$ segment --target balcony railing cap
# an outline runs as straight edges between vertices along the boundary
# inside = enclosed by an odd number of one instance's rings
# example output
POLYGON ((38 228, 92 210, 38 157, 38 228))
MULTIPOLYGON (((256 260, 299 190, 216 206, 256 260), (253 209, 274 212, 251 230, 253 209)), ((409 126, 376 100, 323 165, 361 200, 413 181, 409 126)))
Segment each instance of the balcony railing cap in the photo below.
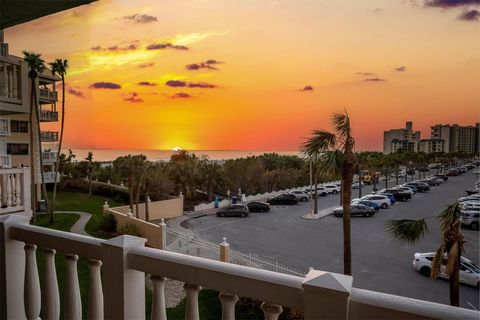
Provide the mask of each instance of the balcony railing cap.
POLYGON ((145 244, 147 240, 148 239, 127 235, 123 235, 104 241, 103 244, 104 245, 112 246, 127 249, 134 248, 145 244))
POLYGON ((22 215, 10 214, 8 214, 10 215, 0 216, 0 225, 8 225, 17 224, 28 223, 30 219, 30 217, 22 215))
POLYGON ((306 276, 302 286, 305 290, 334 291, 339 293, 343 293, 350 294, 352 287, 353 279, 351 276, 340 274, 315 270, 310 270, 306 276))

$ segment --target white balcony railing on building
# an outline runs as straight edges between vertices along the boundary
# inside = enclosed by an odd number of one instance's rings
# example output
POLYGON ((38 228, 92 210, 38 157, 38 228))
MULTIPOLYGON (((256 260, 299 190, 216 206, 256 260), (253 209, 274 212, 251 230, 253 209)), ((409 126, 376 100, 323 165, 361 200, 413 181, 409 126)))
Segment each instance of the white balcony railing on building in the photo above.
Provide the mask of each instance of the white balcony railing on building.
POLYGON ((40 136, 42 141, 45 142, 53 142, 58 141, 58 132, 48 131, 41 131, 41 135, 40 136))
POLYGON ((0 167, 11 167, 11 155, 7 155, 9 154, 5 155, 0 155, 0 167))
POLYGON ((7 136, 11 135, 10 123, 10 119, 4 118, 0 118, 0 136, 7 136))
POLYGON ((53 122, 58 121, 58 112, 56 111, 44 110, 40 110, 40 120, 43 122, 53 122))
POLYGON ((21 94, 20 90, 21 86, 20 62, 4 57, 0 56, 0 101, 3 101, 11 103, 21 103, 21 94))
POLYGON ((47 152, 42 152, 42 156, 43 164, 51 164, 56 162, 58 152, 52 151, 45 151, 47 152))
POLYGON ((43 177, 43 182, 46 183, 54 183, 55 181, 55 177, 57 178, 57 182, 61 181, 60 180, 60 174, 57 175, 56 172, 44 172, 43 177))
POLYGON ((15 212, 20 212, 29 215, 31 214, 30 175, 30 170, 27 166, 23 168, 0 169, 0 215, 15 212))
POLYGON ((58 100, 57 97, 57 91, 54 91, 47 88, 39 88, 39 92, 40 98, 41 99, 52 101, 54 102, 58 100))
POLYGON ((57 251, 65 254, 66 269, 63 292, 64 319, 82 319, 82 303, 77 268, 78 256, 87 258, 89 268, 88 319, 145 319, 145 291, 146 275, 150 275, 153 288, 151 319, 167 319, 165 305, 165 282, 167 278, 183 282, 186 293, 186 320, 199 320, 198 293, 203 286, 220 292, 219 296, 222 306, 222 319, 235 319, 235 305, 239 296, 252 298, 263 302, 261 307, 267 320, 277 320, 283 305, 303 313, 306 320, 331 319, 478 319, 479 312, 440 304, 352 288, 352 277, 333 273, 312 270, 304 277, 288 275, 228 263, 228 244, 223 244, 223 261, 216 261, 145 247, 145 239, 131 236, 121 236, 106 240, 28 225, 28 217, 17 215, 0 216, 0 280, 0 317, 8 319, 38 319, 42 310, 44 319, 58 319, 60 315, 60 296, 55 265, 57 251), (37 248, 43 251, 44 267, 44 281, 40 285, 37 263, 37 248))

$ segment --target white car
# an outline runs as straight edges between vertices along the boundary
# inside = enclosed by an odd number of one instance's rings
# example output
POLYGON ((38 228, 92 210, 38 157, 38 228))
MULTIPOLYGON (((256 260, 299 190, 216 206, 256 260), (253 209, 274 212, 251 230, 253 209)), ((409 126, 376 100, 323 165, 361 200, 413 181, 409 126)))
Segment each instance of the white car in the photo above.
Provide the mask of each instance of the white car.
POLYGON ((399 186, 401 187, 395 187, 391 189, 394 189, 404 192, 408 193, 412 195, 415 194, 415 190, 414 192, 411 188, 407 187, 399 186))
POLYGON ((366 195, 359 199, 369 201, 376 203, 380 208, 385 209, 392 205, 392 203, 389 197, 388 196, 378 195, 366 195))
POLYGON ((457 200, 457 202, 474 201, 476 201, 474 200, 480 201, 480 194, 472 194, 474 195, 465 196, 467 197, 462 197, 457 200))
POLYGON ((364 185, 363 182, 360 182, 360 184, 357 180, 356 182, 353 182, 352 185, 352 189, 359 189, 359 187, 364 185))
POLYGON ((309 199, 309 195, 303 191, 299 190, 293 190, 288 193, 296 196, 297 197, 298 201, 307 202, 309 199))
MULTIPOLYGON (((468 259, 461 257, 460 270, 459 274, 460 282, 466 284, 474 286, 479 287, 480 281, 480 268, 468 259)), ((426 276, 430 276, 432 261, 436 253, 415 253, 413 261, 413 267, 422 274, 426 276)), ((438 276, 442 278, 448 279, 446 272, 445 274, 446 264, 442 263, 438 276)), ((446 257, 445 255, 444 261, 445 263, 446 257)))
POLYGON ((334 184, 328 184, 323 186, 328 192, 328 193, 335 194, 339 193, 340 191, 340 187, 338 185, 334 184))
MULTIPOLYGON (((328 190, 325 188, 321 186, 319 186, 316 188, 317 192, 317 195, 320 196, 324 197, 328 195, 328 190)), ((310 188, 306 188, 305 190, 304 188, 304 192, 308 194, 310 193, 310 188)), ((312 195, 313 197, 315 193, 315 188, 312 188, 312 195)))

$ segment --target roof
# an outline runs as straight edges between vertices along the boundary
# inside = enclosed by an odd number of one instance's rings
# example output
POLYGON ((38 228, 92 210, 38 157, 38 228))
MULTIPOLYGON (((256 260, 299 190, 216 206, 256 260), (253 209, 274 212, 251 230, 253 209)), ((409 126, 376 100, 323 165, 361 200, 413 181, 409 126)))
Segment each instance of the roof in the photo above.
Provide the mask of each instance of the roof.
POLYGON ((93 2, 98 0, 0 0, 0 30, 33 20, 45 16, 93 2))

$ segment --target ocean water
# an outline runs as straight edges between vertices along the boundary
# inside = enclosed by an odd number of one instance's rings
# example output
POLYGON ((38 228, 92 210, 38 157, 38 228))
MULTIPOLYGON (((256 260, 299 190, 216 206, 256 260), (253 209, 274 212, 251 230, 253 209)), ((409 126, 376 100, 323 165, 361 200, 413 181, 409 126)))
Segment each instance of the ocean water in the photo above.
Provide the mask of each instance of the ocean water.
MULTIPOLYGON (((154 161, 163 160, 169 160, 174 151, 172 150, 121 150, 99 149, 72 149, 72 151, 76 156, 76 160, 81 160, 85 158, 90 150, 93 154, 93 159, 96 161, 113 161, 118 157, 130 154, 133 155, 142 154, 146 156, 148 160, 154 161)), ((301 155, 300 151, 250 151, 220 150, 189 150, 189 152, 194 153, 198 156, 206 156, 212 160, 226 160, 261 155, 265 153, 277 153, 283 155, 301 155)), ((68 149, 63 149, 64 153, 68 152, 68 149)))

